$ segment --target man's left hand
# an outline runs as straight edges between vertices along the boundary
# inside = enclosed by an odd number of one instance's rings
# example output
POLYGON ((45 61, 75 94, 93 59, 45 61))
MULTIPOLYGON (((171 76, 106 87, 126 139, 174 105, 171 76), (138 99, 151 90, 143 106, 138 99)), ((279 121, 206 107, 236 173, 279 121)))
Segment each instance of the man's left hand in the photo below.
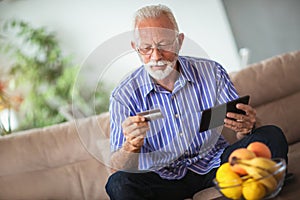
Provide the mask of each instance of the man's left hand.
POLYGON ((233 130, 238 134, 243 135, 245 135, 251 132, 252 128, 253 129, 256 122, 256 110, 249 105, 239 103, 238 105, 237 103, 237 108, 241 110, 245 111, 246 114, 240 114, 229 112, 226 115, 227 118, 224 119, 224 126, 233 130), (228 119, 228 118, 232 118, 233 119, 228 119))

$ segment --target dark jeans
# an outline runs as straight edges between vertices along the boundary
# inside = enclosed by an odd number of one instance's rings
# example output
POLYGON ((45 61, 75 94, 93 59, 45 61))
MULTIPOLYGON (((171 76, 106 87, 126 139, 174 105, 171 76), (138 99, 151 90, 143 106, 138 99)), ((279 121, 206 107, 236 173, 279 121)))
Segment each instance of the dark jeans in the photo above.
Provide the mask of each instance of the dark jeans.
MULTIPOLYGON (((215 175, 217 169, 213 169, 208 173, 204 175, 199 175, 189 170, 185 177, 179 180, 170 180, 162 179, 160 176, 153 172, 141 173, 132 173, 119 171, 111 175, 106 185, 106 190, 111 199, 112 200, 132 200, 136 199, 140 200, 149 199, 153 199, 157 200, 162 199, 181 199, 190 198, 198 191, 213 185, 212 181, 215 175)), ((248 135, 225 149, 221 157, 221 163, 227 162, 228 158, 232 151, 238 148, 245 147, 252 142, 256 141, 260 141, 268 145, 272 153, 272 157, 279 157, 287 160, 288 147, 286 139, 281 130, 275 126, 264 126, 254 130, 253 133, 248 135)))

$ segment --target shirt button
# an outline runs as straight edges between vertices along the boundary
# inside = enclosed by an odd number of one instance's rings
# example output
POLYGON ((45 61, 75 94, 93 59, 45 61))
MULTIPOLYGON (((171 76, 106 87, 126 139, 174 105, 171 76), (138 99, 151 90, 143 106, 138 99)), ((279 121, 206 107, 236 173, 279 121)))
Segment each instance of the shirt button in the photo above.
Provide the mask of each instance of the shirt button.
POLYGON ((185 151, 185 155, 188 155, 188 151, 185 151))
POLYGON ((182 136, 183 136, 183 132, 180 132, 179 135, 182 136))
POLYGON ((175 114, 175 117, 178 118, 179 118, 179 114, 175 114))
POLYGON ((199 155, 198 153, 200 160, 202 157, 202 152, 200 150, 199 155))
POLYGON ((171 99, 174 99, 176 97, 173 95, 172 94, 171 99))

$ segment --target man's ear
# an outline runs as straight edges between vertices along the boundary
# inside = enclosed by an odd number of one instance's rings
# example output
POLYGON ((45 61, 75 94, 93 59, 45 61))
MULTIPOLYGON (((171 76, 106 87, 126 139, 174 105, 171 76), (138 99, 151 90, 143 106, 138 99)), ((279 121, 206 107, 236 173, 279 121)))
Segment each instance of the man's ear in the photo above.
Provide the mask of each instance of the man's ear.
POLYGON ((179 51, 181 49, 184 39, 184 34, 182 33, 181 32, 178 36, 179 47, 179 51))
POLYGON ((134 42, 132 40, 131 43, 131 47, 135 50, 136 50, 136 46, 134 42))

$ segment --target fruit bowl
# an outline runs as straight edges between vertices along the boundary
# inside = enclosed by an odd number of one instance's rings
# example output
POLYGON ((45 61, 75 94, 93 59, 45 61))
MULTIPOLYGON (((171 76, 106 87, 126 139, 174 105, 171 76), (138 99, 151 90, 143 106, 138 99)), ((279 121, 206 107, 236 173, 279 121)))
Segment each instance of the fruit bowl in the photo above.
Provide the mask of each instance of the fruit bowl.
POLYGON ((222 181, 217 181, 217 177, 213 181, 216 188, 222 195, 229 199, 236 199, 240 200, 245 199, 269 199, 274 197, 281 191, 284 181, 286 170, 286 163, 284 159, 278 158, 271 159, 276 163, 270 167, 263 168, 259 166, 250 165, 249 162, 245 162, 244 167, 249 171, 248 175, 240 176, 236 176, 236 178, 227 178, 223 177, 222 181))

